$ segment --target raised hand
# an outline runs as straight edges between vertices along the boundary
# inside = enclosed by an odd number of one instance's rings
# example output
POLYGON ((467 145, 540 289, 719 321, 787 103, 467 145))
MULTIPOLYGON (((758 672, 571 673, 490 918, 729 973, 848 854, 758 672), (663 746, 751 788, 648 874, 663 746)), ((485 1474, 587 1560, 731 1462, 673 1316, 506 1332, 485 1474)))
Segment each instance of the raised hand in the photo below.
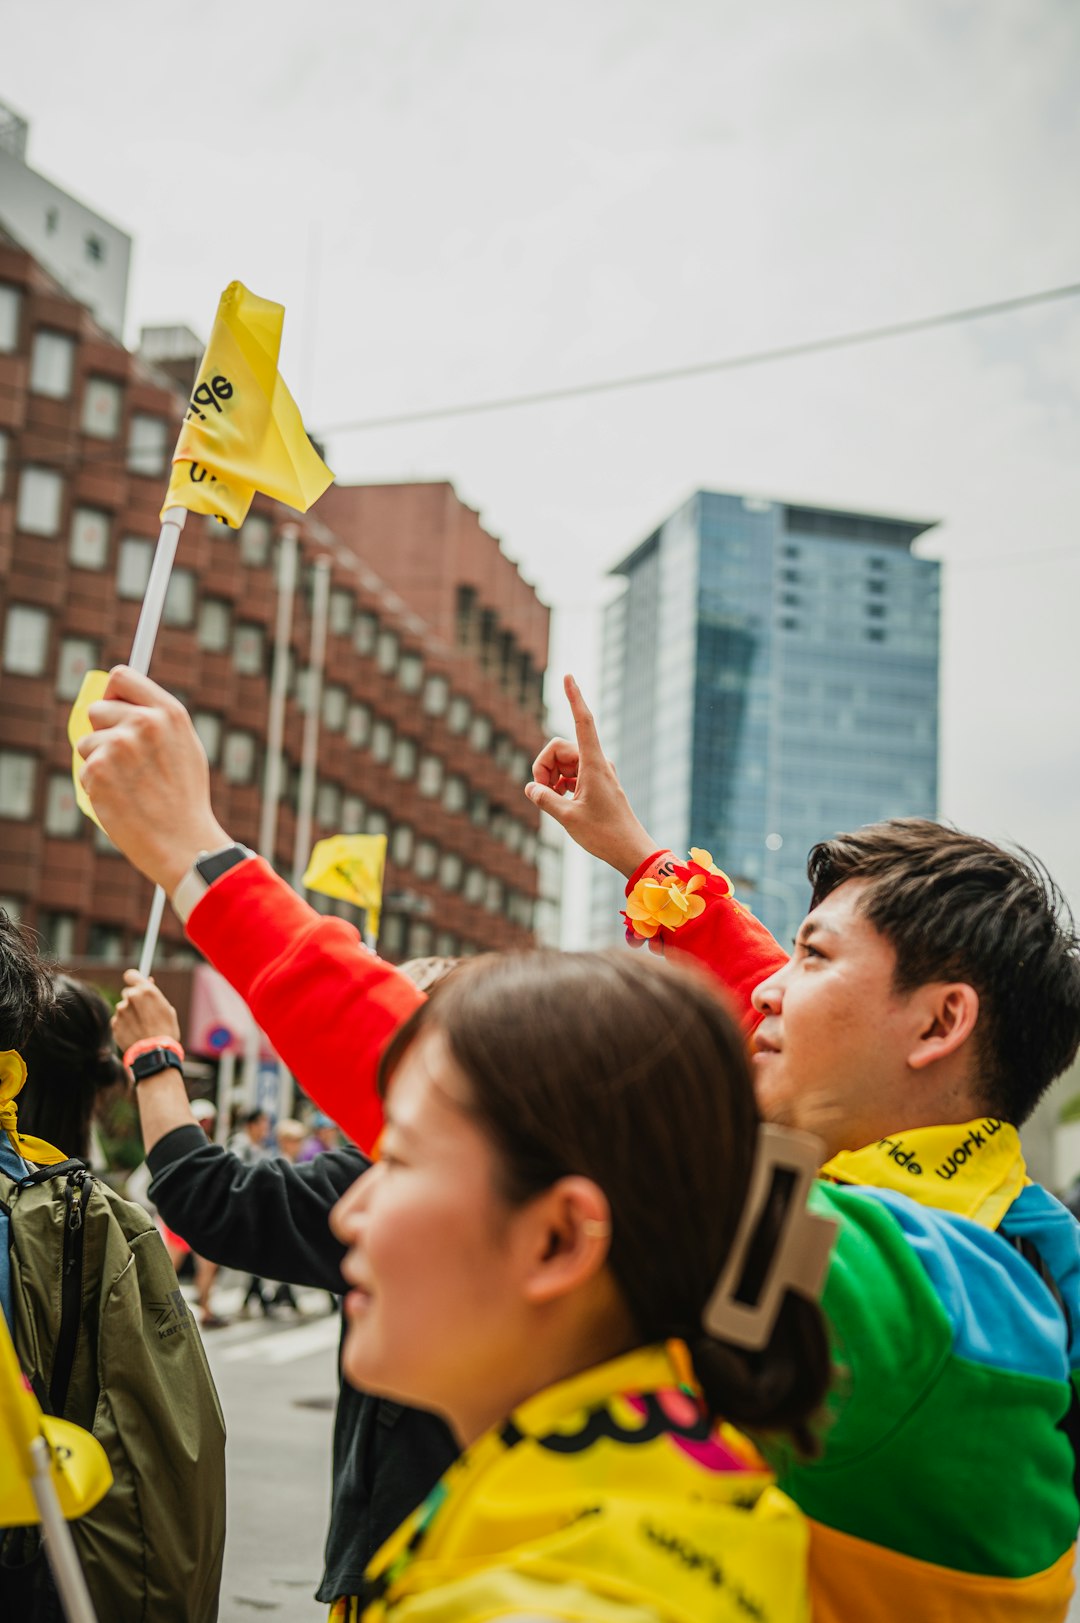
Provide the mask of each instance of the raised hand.
POLYGON ((152 979, 140 975, 137 970, 129 969, 124 972, 125 990, 117 1005, 111 1024, 118 1047, 123 1052, 140 1039, 158 1037, 180 1038, 180 1029, 176 1011, 152 979))
POLYGON ((76 745, 86 764, 81 768, 81 780, 107 833, 137 869, 171 893, 199 853, 229 844, 229 837, 213 816, 210 800, 209 773, 205 752, 183 705, 158 684, 122 665, 112 670, 104 698, 90 707, 91 733, 76 745))
POLYGON ((633 811, 611 762, 604 755, 593 718, 572 675, 564 677, 564 687, 575 725, 575 741, 554 738, 545 745, 533 764, 533 779, 523 791, 537 807, 558 822, 578 845, 628 877, 658 848, 633 811))

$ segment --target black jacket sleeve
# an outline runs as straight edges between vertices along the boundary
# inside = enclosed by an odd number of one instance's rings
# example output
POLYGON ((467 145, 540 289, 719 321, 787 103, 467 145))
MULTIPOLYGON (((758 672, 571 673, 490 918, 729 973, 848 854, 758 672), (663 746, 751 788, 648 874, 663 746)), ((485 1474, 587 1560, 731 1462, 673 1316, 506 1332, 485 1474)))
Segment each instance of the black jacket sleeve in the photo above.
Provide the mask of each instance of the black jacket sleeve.
POLYGON ((327 1221, 334 1202, 371 1164, 359 1151, 351 1148, 322 1152, 311 1161, 297 1165, 272 1156, 245 1167, 234 1154, 209 1142, 199 1126, 185 1126, 168 1133, 152 1148, 147 1159, 153 1177, 148 1191, 165 1223, 207 1259, 232 1268, 295 1285, 316 1287, 340 1294, 344 1290, 339 1267, 345 1251, 331 1233, 327 1221))

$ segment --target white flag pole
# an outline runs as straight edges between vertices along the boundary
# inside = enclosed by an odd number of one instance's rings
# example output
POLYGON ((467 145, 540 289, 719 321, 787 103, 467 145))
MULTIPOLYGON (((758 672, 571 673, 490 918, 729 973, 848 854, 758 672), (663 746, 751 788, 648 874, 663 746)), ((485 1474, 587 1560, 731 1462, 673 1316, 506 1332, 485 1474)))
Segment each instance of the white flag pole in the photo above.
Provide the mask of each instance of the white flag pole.
POLYGON ((45 1438, 39 1435, 30 1445, 34 1469, 31 1484, 38 1508, 48 1561, 54 1577, 67 1623, 97 1623, 96 1616, 70 1531, 65 1521, 51 1476, 51 1451, 45 1438))
MULTIPOLYGON (((129 666, 140 674, 147 675, 163 613, 166 595, 175 559, 178 542, 187 517, 187 509, 175 505, 165 511, 129 660, 129 666)), ((139 963, 139 974, 149 975, 152 965, 164 910, 165 894, 161 886, 155 888, 139 963)))

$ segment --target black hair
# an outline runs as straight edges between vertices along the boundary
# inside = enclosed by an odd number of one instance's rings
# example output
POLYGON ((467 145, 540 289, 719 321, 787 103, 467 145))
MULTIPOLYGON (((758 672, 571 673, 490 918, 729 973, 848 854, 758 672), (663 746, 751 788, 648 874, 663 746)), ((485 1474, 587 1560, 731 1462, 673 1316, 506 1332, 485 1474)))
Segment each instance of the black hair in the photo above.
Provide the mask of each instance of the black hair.
POLYGON ((51 976, 52 1003, 21 1050, 29 1073, 17 1101, 19 1129, 47 1141, 68 1156, 87 1159, 90 1149, 90 1128, 95 1105, 102 1090, 125 1082, 125 1073, 110 1029, 111 1010, 100 991, 58 971, 51 976))

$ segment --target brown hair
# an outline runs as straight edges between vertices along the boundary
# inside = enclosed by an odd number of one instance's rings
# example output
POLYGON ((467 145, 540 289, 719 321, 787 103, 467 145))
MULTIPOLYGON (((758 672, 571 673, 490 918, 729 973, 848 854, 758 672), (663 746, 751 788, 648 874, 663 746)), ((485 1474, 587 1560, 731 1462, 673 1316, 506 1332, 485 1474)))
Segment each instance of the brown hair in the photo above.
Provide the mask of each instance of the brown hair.
POLYGON ((987 1113, 1018 1125, 1028 1117, 1044 1090, 1073 1060, 1080 1042, 1080 950, 1070 909, 1048 873, 1028 852, 1010 852, 986 840, 927 819, 898 819, 871 825, 814 846, 807 862, 815 906, 848 879, 868 882, 860 910, 896 952, 895 985, 904 992, 931 981, 961 981, 973 987, 981 999, 974 1040, 979 1065, 974 1081, 987 1113))
POLYGON ((706 1336, 701 1315, 734 1238, 749 1183, 759 1121, 742 1036, 710 984, 687 968, 641 961, 620 949, 608 954, 533 953, 482 958, 456 969, 395 1035, 383 1057, 380 1080, 385 1089, 405 1052, 423 1029, 438 1029, 470 1084, 470 1111, 500 1153, 504 1198, 519 1205, 569 1173, 590 1177, 602 1188, 612 1211, 609 1265, 644 1343, 675 1337, 686 1340, 710 1411, 749 1427, 790 1430, 803 1448, 811 1449, 807 1423, 825 1395, 829 1366, 823 1321, 817 1305, 789 1292, 769 1346, 750 1354, 706 1336))

